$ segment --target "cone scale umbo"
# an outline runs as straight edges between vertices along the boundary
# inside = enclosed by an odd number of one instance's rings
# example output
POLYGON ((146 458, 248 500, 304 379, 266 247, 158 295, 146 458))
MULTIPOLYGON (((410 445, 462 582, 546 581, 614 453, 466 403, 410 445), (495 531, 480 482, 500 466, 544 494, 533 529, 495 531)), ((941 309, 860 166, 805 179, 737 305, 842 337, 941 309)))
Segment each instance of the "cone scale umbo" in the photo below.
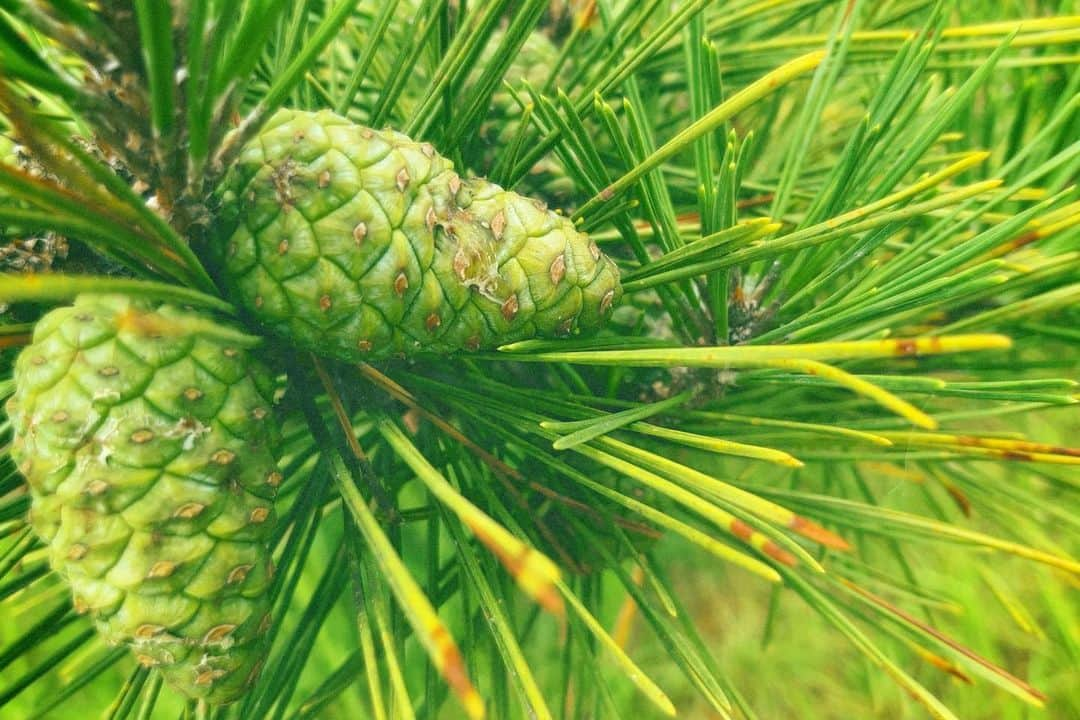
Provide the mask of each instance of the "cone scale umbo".
POLYGON ((195 312, 121 296, 83 295, 70 307, 56 309, 37 322, 32 343, 17 358, 14 375, 17 390, 6 407, 15 433, 11 453, 29 483, 32 498, 31 523, 48 546, 50 563, 70 584, 76 609, 90 615, 107 642, 129 646, 142 664, 158 668, 169 683, 188 696, 219 704, 237 699, 254 681, 266 653, 264 638, 270 622, 269 590, 273 569, 268 541, 275 523, 274 498, 282 477, 273 458, 278 433, 272 409, 273 383, 266 369, 236 340, 246 337, 195 312))
POLYGON ((541 204, 482 179, 463 179, 433 147, 389 130, 379 131, 359 126, 333 113, 283 110, 248 144, 225 180, 215 231, 223 282, 232 298, 269 331, 298 346, 347 360, 483 349, 530 337, 561 337, 599 327, 621 295, 617 265, 567 219, 541 204))

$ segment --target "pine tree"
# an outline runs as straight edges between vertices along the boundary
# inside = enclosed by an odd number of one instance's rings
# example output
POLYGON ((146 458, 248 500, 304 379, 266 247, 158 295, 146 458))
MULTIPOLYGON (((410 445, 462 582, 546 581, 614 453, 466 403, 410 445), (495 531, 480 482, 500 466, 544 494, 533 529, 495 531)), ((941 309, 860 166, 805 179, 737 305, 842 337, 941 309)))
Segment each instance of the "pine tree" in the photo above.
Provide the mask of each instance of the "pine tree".
POLYGON ((1076 612, 1067 595, 1077 576, 1076 391, 1080 251, 1079 18, 1050 0, 687 2, 390 0, 383 2, 20 0, 0 4, 0 134, 9 139, 0 168, 0 225, 5 239, 60 239, 85 262, 56 264, 36 243, 0 276, 0 346, 0 464, 0 716, 46 718, 99 709, 109 718, 530 717, 896 717, 917 708, 935 718, 1075 716, 1076 612), (827 639, 826 670, 806 661, 816 640, 827 639), (555 49, 523 72, 538 37, 555 49), (745 639, 719 656, 719 635, 745 639))

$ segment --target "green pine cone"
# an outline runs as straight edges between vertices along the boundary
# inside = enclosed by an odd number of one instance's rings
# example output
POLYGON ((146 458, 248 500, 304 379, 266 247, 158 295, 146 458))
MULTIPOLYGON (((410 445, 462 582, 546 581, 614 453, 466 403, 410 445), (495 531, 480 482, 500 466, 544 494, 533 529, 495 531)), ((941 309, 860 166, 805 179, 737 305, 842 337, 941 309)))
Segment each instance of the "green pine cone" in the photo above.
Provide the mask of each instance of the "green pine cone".
POLYGON ((252 684, 265 657, 270 605, 268 590, 273 570, 268 540, 275 523, 274 496, 281 479, 273 454, 278 430, 271 410, 273 385, 265 368, 233 342, 241 335, 193 312, 121 296, 85 295, 70 306, 51 311, 36 324, 33 341, 17 358, 14 375, 17 390, 6 407, 15 433, 11 453, 29 483, 32 496, 31 523, 48 546, 51 565, 71 584, 76 610, 89 613, 106 641, 130 646, 140 663, 158 668, 168 682, 187 696, 218 704, 235 700, 252 684))
POLYGON ((621 292, 616 265, 567 219, 546 209, 542 204, 481 179, 463 180, 429 144, 415 142, 397 132, 368 130, 326 110, 316 113, 282 110, 246 148, 224 183, 215 245, 222 253, 223 280, 233 298, 272 332, 299 346, 348 360, 489 348, 506 342, 534 337, 556 337, 596 328, 607 318, 621 292))

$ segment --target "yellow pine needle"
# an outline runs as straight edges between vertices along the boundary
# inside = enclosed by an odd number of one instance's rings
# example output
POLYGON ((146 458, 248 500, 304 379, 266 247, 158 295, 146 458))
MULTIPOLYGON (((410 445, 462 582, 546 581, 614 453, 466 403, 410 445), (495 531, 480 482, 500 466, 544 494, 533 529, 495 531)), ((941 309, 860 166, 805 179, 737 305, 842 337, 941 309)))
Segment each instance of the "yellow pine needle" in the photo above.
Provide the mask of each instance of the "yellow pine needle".
POLYGON ((1020 189, 1010 198, 1017 201, 1029 201, 1036 202, 1045 199, 1048 194, 1046 188, 1032 187, 1026 187, 1020 189))
POLYGON ((717 540, 689 525, 675 521, 668 528, 681 535, 688 540, 696 544, 720 559, 742 568, 771 583, 778 584, 783 580, 774 568, 717 540))
MULTIPOLYGON (((877 522, 905 527, 945 540, 971 544, 998 551, 1044 564, 1075 575, 1080 575, 1080 562, 1069 557, 1056 554, 955 525, 936 521, 920 516, 880 506, 873 506, 873 517, 877 522)), ((862 507, 860 503, 838 498, 814 498, 827 507, 842 510, 856 510, 862 507)))
POLYGON ((436 670, 446 681, 470 720, 483 720, 486 714, 484 701, 469 678, 465 661, 457 645, 432 605, 403 562, 349 475, 340 457, 333 455, 331 460, 334 479, 340 494, 377 562, 383 575, 436 670))
POLYGON ((1026 633, 1042 639, 1046 637, 1044 633, 1030 613, 1002 579, 986 567, 979 569, 980 575, 996 598, 1009 614, 1020 629, 1026 633))
POLYGON ((1004 182, 998 178, 974 183, 895 210, 880 212, 886 208, 940 185, 947 179, 987 159, 990 154, 984 151, 976 151, 967 154, 965 159, 951 165, 875 202, 855 209, 812 226, 806 227, 772 241, 774 245, 789 244, 795 240, 814 239, 818 242, 838 236, 837 231, 841 228, 847 232, 855 232, 882 226, 886 222, 935 213, 942 208, 951 208, 957 204, 1000 187, 1004 182))
POLYGON ((888 675, 915 700, 922 705, 936 720, 959 720, 935 695, 906 673, 868 637, 833 603, 831 599, 813 587, 796 573, 787 573, 791 583, 807 602, 859 648, 868 661, 888 675))
POLYGON ((974 680, 953 662, 933 652, 910 640, 905 640, 905 644, 922 659, 929 664, 962 682, 969 685, 974 684, 974 680))
MULTIPOLYGON (((690 525, 680 521, 648 504, 618 493, 585 477, 574 478, 584 485, 637 513, 657 526, 680 536, 720 559, 738 566, 772 583, 779 583, 783 580, 774 568, 744 553, 737 550, 690 525)), ((665 601, 666 608, 671 611, 670 605, 665 601)))
POLYGON ((896 431, 880 433, 899 444, 926 446, 944 446, 959 452, 986 456, 1008 460, 1050 463, 1072 465, 1080 465, 1080 449, 1030 441, 937 433, 925 433, 896 431))
MULTIPOLYGON (((511 674, 528 716, 532 720, 554 720, 528 662, 517 640, 509 619, 503 609, 505 602, 492 588, 466 539, 464 528, 450 522, 446 527, 461 559, 461 568, 487 625, 507 672, 511 674)), ((560 622, 561 627, 565 633, 565 622, 560 622)))
POLYGON ((668 717, 675 717, 678 712, 668 697, 630 658, 615 639, 607 633, 599 622, 563 582, 559 581, 557 585, 570 607, 604 648, 608 651, 615 662, 640 692, 668 717))
POLYGON ((1034 271, 1031 266, 1005 260, 1006 261, 1001 261, 1001 269, 1017 274, 1024 275, 1029 274, 1034 271))
POLYGON ((683 404, 692 397, 692 393, 688 391, 663 400, 614 413, 579 421, 560 422, 550 421, 541 421, 539 425, 545 429, 569 433, 556 439, 552 445, 553 449, 562 450, 620 429, 633 423, 677 407, 683 404))
MULTIPOLYGON (((1040 33, 1020 34, 1014 37, 1009 44, 1011 48, 1025 48, 1074 43, 1080 40, 1080 30, 1074 29, 1059 29, 1040 33)), ((957 40, 941 43, 938 48, 943 51, 987 49, 994 49, 1002 43, 996 38, 975 40, 957 40)))
POLYGON ((828 379, 874 401, 916 425, 929 429, 937 429, 936 421, 905 400, 865 380, 812 358, 850 359, 931 354, 1010 346, 1008 338, 996 335, 973 335, 952 337, 832 342, 810 344, 665 348, 616 351, 592 351, 540 352, 515 356, 528 361, 564 362, 601 365, 615 364, 645 367, 668 367, 672 366, 728 368, 737 367, 768 367, 798 371, 828 379))
MULTIPOLYGON (((1066 33, 1080 27, 1080 16, 1062 16, 1056 17, 1025 19, 1021 21, 1003 21, 945 28, 940 34, 943 39, 955 39, 990 36, 1006 36, 1014 32, 1023 33, 1012 41, 1011 45, 1015 47, 1027 34, 1059 32, 1066 33)), ((722 54, 736 54, 823 45, 830 39, 826 34, 788 35, 770 40, 731 45, 722 50, 722 54)), ((920 33, 915 30, 868 30, 851 33, 851 42, 857 46, 879 42, 901 42, 916 39, 920 33)), ((1036 39, 1045 35, 1035 35, 1036 39)), ((993 46, 1000 44, 994 40, 993 46)), ((1054 44, 1047 40, 1046 44, 1054 44)))
MULTIPOLYGON (((783 565, 794 567, 797 563, 796 557, 771 539, 750 525, 712 503, 676 484, 631 462, 626 461, 587 445, 574 447, 575 451, 637 481, 669 497, 713 523, 717 527, 783 565)), ((806 552, 799 557, 815 571, 824 572, 824 568, 806 552)))
POLYGON ((874 401, 912 423, 928 429, 937 429, 937 423, 934 419, 903 399, 876 385, 840 369, 821 362, 810 360, 776 360, 763 363, 768 367, 795 370, 811 375, 823 377, 874 401))
POLYGON ((839 550, 850 550, 850 545, 841 537, 781 506, 752 493, 669 459, 611 438, 604 438, 601 443, 627 456, 647 464, 671 476, 682 478, 687 483, 710 492, 750 513, 780 526, 788 528, 824 546, 839 550))
MULTIPOLYGON (((823 222, 816 226, 828 229, 835 229, 850 222, 874 215, 878 211, 920 194, 944 183, 949 179, 966 171, 988 159, 992 153, 985 151, 971 151, 963 153, 960 159, 936 172, 923 177, 912 184, 877 201, 857 208, 823 222)), ((953 191, 953 193, 977 194, 1001 185, 1001 180, 990 180, 970 185, 953 191)))
POLYGON ((782 223, 775 222, 768 218, 761 217, 743 221, 725 230, 692 239, 681 249, 668 253, 636 270, 624 274, 624 280, 630 280, 641 274, 658 272, 683 262, 687 262, 687 258, 700 258, 705 256, 706 248, 708 253, 718 254, 731 249, 733 245, 740 247, 751 245, 755 241, 775 233, 783 227, 782 223))
POLYGON ((972 513, 972 504, 966 493, 954 482, 943 473, 934 471, 934 479, 942 486, 961 512, 967 517, 970 517, 972 513))
POLYGON ((378 430, 394 450, 410 467, 435 497, 457 515, 464 525, 497 557, 524 592, 548 611, 558 616, 564 614, 564 608, 555 586, 561 575, 558 567, 542 553, 523 542, 460 494, 421 454, 396 425, 384 418, 379 421, 378 430))
POLYGON ((644 516, 654 520, 659 525, 695 544, 716 557, 746 570, 771 583, 779 584, 783 579, 774 568, 714 538, 692 526, 674 519, 669 516, 661 518, 655 516, 663 514, 658 512, 654 515, 643 508, 640 512, 644 516))
MULTIPOLYGON (((533 490, 560 502, 569 503, 569 498, 560 495, 542 484, 527 480, 517 471, 489 452, 482 448, 443 418, 419 404, 416 400, 405 388, 367 364, 359 364, 358 368, 364 377, 426 419, 442 432, 467 449, 491 469, 500 480, 504 481, 507 489, 518 501, 523 508, 527 503, 510 481, 529 486, 533 490)), ((555 534, 542 518, 537 518, 535 522, 537 530, 549 541, 567 567, 573 568, 577 567, 576 562, 562 546, 555 534)), ((571 505, 583 511, 588 509, 580 505, 571 505)), ((616 519, 617 524, 624 521, 616 519)))
MULTIPOLYGON (((620 648, 626 648, 629 642, 638 613, 638 607, 632 596, 627 595, 620 607, 612 629, 612 635, 615 642, 620 648)), ((633 579, 640 585, 638 578, 641 572, 639 567, 635 565, 633 579)))
MULTIPOLYGON (((114 650, 101 642, 87 642, 81 644, 68 655, 57 671, 57 675, 61 682, 68 683, 73 682, 79 678, 84 677, 88 670, 114 650)), ((60 585, 61 594, 66 595, 69 591, 67 587, 60 585)), ((46 602, 43 597, 40 602, 46 602)))
POLYGON ((1025 32, 1032 32, 1054 30, 1065 30, 1071 28, 1080 28, 1080 15, 1065 15, 1057 17, 1033 18, 1026 18, 1020 21, 998 21, 943 29, 942 36, 949 38, 993 34, 1008 35, 1014 31, 1025 32))
POLYGON ((944 332, 950 332, 990 321, 999 322, 1003 319, 1025 316, 1046 310, 1056 309, 1060 307, 1068 307, 1080 300, 1080 282, 1069 285, 1055 288, 1042 294, 1024 298, 990 310, 963 318, 940 329, 944 332))
POLYGON ((922 632, 934 638, 968 660, 1003 680, 1014 691, 1017 696, 1036 707, 1043 707, 1047 697, 1040 691, 947 636, 884 599, 848 580, 840 579, 841 583, 853 592, 861 596, 887 613, 905 624, 917 628, 922 632))
POLYGON ((1009 259, 1021 262, 1029 268, 1028 273, 1032 274, 1037 273, 1056 272, 1060 269, 1073 269, 1080 260, 1080 252, 1065 252, 1048 257, 1036 249, 1032 248, 1018 253, 1019 257, 1009 259))
MULTIPOLYGON (((714 419, 734 423, 750 425, 756 427, 774 427, 805 431, 840 436, 885 447, 892 446, 892 442, 879 434, 848 428, 806 422, 783 420, 709 411, 700 411, 689 415, 693 418, 714 419)), ((942 382, 942 388, 946 383, 942 382)))
POLYGON ((650 564, 650 560, 644 553, 636 556, 636 568, 641 570, 644 580, 652 590, 663 610, 672 618, 679 618, 679 612, 674 600, 664 581, 657 576, 650 564))
POLYGON ((774 246, 784 247, 809 241, 817 242, 836 236, 842 227, 845 232, 856 232, 880 226, 886 221, 905 219, 933 211, 940 208, 949 208, 963 201, 995 189, 1003 184, 1002 179, 993 179, 977 182, 886 213, 886 209, 941 185, 951 178, 985 161, 991 154, 987 151, 970 151, 962 154, 961 159, 881 199, 808 227, 802 228, 769 242, 774 246))
POLYGON ((1080 223, 1080 200, 1050 211, 1045 214, 1041 220, 1040 236, 1045 237, 1080 223))
POLYGON ((414 720, 415 717, 396 648, 396 642, 387 619, 381 613, 376 616, 380 640, 384 654, 382 658, 390 680, 391 700, 391 707, 397 710, 397 716, 399 720, 414 720))
MULTIPOLYGON (((885 212, 878 211, 938 185, 950 176, 986 159, 988 153, 980 151, 969 154, 967 159, 952 165, 880 200, 809 227, 802 228, 770 240, 760 240, 751 247, 739 249, 729 252, 731 263, 768 251, 778 252, 819 245, 825 241, 930 213, 941 208, 951 208, 957 204, 1000 187, 1004 182, 999 179, 981 181, 923 201, 885 212)), ((623 285, 625 291, 630 293, 668 281, 667 276, 678 275, 681 269, 659 272, 646 278, 626 280, 623 285)), ((514 349, 518 344, 510 344, 499 349, 514 349)))
POLYGON ((1027 224, 1027 231, 1011 239, 971 263, 979 262, 1000 257, 1039 240, 1046 238, 1080 224, 1080 201, 1059 208, 1039 218, 1034 219, 1027 224))
POLYGON ((114 277, 84 276, 50 273, 17 275, 0 274, 0 304, 21 301, 29 302, 68 301, 82 293, 106 293, 129 294, 134 297, 152 298, 211 309, 229 315, 235 315, 235 308, 224 300, 183 286, 159 282, 114 277))
MULTIPOLYGON (((365 667, 370 668, 377 668, 378 658, 371 630, 371 622, 368 612, 360 612, 357 622, 362 655, 365 667)), ((366 676, 372 712, 374 720, 386 720, 386 715, 382 693, 382 683, 378 672, 366 672, 366 676)))
POLYGON ((751 83, 680 132, 634 168, 587 202, 575 214, 579 217, 586 216, 600 205, 632 186, 643 176, 686 148, 697 139, 715 130, 734 116, 794 80, 816 69, 826 56, 825 50, 815 50, 784 64, 751 83))
MULTIPOLYGON (((5 611, 13 618, 23 618, 34 615, 39 612, 42 606, 52 600, 57 600, 67 597, 70 592, 69 586, 59 582, 52 585, 37 589, 33 592, 23 592, 13 597, 11 601, 5 607, 5 611)), ((24 567, 32 566, 32 557, 40 553, 34 552, 28 553, 18 563, 24 567)), ((47 554, 49 548, 44 548, 42 555, 47 554)))
MULTIPOLYGON (((760 367, 773 360, 839 360, 888 358, 902 356, 921 356, 974 351, 1008 349, 1012 344, 1010 338, 997 334, 968 334, 962 335, 873 340, 840 341, 804 344, 654 348, 627 350, 595 350, 526 352, 512 353, 515 361, 538 362, 563 362, 585 365, 621 365, 637 367, 696 367, 717 368, 760 367)), ((512 344, 499 349, 510 354, 515 349, 512 344)))
POLYGON ((721 454, 732 455, 762 460, 793 468, 803 467, 804 463, 788 453, 781 450, 742 443, 704 435, 652 425, 647 423, 638 422, 630 426, 631 430, 677 443, 721 454))

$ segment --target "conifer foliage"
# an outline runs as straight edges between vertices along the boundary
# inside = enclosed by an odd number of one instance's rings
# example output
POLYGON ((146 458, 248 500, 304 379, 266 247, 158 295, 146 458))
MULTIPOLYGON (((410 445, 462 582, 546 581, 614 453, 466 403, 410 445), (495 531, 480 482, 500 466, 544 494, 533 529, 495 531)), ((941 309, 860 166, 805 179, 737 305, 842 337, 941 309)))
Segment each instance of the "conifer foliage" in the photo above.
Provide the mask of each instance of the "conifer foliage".
POLYGON ((1080 288, 1080 15, 1052 0, 685 0, 385 0, 6 0, 0 3, 0 541, 0 717, 51 718, 89 711, 119 718, 316 718, 841 717, 1028 718, 1033 706, 1058 719, 1080 714, 1074 683, 1077 510, 1076 383, 1080 288), (826 639, 842 667, 821 693, 810 638, 826 639), (718 643, 760 625, 760 637, 731 655, 718 643))

